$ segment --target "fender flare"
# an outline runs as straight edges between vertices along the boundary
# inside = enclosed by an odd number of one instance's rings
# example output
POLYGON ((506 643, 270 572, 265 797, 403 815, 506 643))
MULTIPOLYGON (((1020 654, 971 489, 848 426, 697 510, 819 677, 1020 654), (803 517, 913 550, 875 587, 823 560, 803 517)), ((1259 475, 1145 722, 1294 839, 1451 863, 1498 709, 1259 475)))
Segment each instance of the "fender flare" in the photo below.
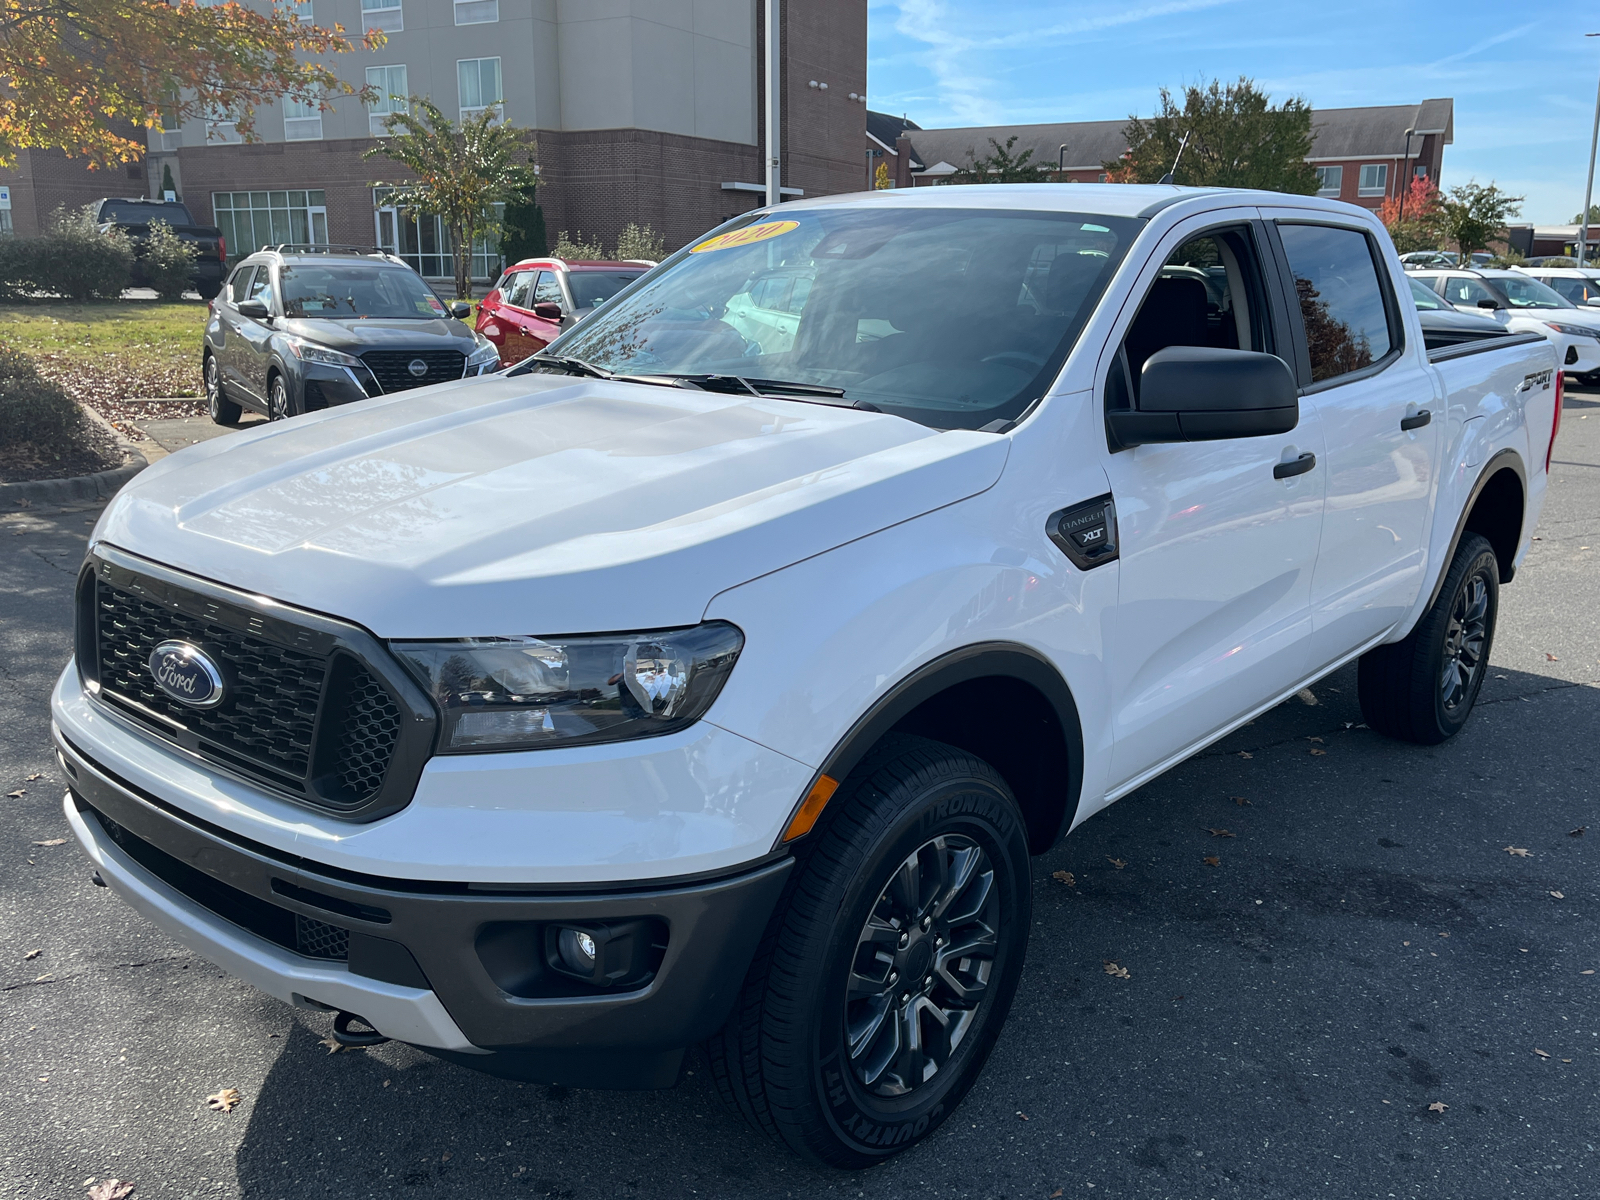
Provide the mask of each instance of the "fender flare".
MULTIPOLYGON (((1437 600, 1452 561, 1464 534, 1467 521, 1488 482, 1503 469, 1510 469, 1515 474, 1522 489, 1524 506, 1522 519, 1526 521, 1528 488, 1526 469, 1518 452, 1511 448, 1505 448, 1492 455, 1481 470, 1460 510, 1446 553, 1439 559, 1439 566, 1426 603, 1419 612, 1426 613, 1437 600)), ((1511 583, 1515 568, 1509 563, 1501 568, 1501 583, 1511 583)))
POLYGON ((822 775, 841 782, 876 743, 921 704, 953 686, 982 678, 1005 678, 1027 684, 1041 694, 1053 710, 1060 725, 1067 752, 1065 768, 1066 793, 1059 822, 1048 839, 1052 846, 1070 826, 1081 796, 1084 768, 1081 720, 1073 694, 1057 667, 1036 650, 1017 643, 993 641, 973 644, 949 652, 926 663, 889 688, 859 717, 826 757, 804 796, 822 775))

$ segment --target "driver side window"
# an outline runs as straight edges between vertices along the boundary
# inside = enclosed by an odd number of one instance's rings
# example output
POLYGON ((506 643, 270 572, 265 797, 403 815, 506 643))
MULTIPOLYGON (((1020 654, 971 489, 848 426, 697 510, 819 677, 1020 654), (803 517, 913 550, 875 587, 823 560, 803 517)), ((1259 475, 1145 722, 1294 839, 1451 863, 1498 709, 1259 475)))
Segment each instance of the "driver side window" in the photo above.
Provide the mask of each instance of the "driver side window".
POLYGON ((559 279, 555 273, 548 271, 541 271, 537 278, 532 297, 532 304, 543 303, 555 303, 565 311, 566 305, 563 297, 559 279))

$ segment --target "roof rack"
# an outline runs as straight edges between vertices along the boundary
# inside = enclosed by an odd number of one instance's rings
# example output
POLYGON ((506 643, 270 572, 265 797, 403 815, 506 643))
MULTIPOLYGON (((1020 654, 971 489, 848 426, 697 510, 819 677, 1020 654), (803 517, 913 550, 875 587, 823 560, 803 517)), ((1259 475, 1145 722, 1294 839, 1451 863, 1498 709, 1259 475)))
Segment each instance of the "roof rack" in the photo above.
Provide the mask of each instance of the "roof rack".
POLYGON ((377 255, 387 258, 392 257, 391 253, 381 247, 348 244, 312 243, 283 243, 271 245, 263 245, 261 251, 285 253, 315 253, 377 255))

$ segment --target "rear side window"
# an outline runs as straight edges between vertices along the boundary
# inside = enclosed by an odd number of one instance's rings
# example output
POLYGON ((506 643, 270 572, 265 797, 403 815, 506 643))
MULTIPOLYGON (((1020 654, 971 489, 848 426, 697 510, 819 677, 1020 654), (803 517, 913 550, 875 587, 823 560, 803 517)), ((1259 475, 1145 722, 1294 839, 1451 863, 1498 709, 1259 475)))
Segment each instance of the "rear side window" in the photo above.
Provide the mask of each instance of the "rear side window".
POLYGON ((1313 384, 1367 368, 1385 357, 1394 345, 1384 291, 1366 234, 1354 230, 1306 224, 1282 224, 1280 234, 1297 293, 1308 348, 1313 384))
POLYGON ((502 296, 505 303, 523 309, 531 308, 531 294, 533 282, 537 273, 533 271, 519 271, 511 274, 501 285, 502 296))

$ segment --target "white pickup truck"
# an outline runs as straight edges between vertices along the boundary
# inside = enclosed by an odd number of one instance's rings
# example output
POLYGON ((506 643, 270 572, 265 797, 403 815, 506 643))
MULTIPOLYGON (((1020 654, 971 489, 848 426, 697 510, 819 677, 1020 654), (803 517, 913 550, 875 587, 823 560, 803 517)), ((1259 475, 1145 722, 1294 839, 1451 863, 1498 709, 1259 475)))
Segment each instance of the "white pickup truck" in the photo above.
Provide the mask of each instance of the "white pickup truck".
POLYGON ((743 216, 667 260, 540 354, 499 376, 432 386, 265 426, 173 454, 124 487, 97 524, 77 592, 77 648, 52 697, 69 821, 103 882, 193 950, 285 1001, 334 1014, 335 1037, 355 1044, 393 1038, 490 1073, 578 1086, 669 1087, 689 1046, 703 1043, 724 1096, 757 1126, 821 1163, 862 1167, 911 1145, 947 1119, 982 1067, 1014 998, 1031 921, 1029 859, 1106 805, 1354 658, 1367 723, 1402 742, 1439 743, 1468 721, 1493 641, 1498 591, 1525 555, 1543 497, 1562 390, 1547 340, 1509 335, 1429 352, 1395 251, 1370 212, 1318 198, 1170 186, 960 186, 807 200, 743 216), (789 314, 747 337, 727 314, 789 314))

